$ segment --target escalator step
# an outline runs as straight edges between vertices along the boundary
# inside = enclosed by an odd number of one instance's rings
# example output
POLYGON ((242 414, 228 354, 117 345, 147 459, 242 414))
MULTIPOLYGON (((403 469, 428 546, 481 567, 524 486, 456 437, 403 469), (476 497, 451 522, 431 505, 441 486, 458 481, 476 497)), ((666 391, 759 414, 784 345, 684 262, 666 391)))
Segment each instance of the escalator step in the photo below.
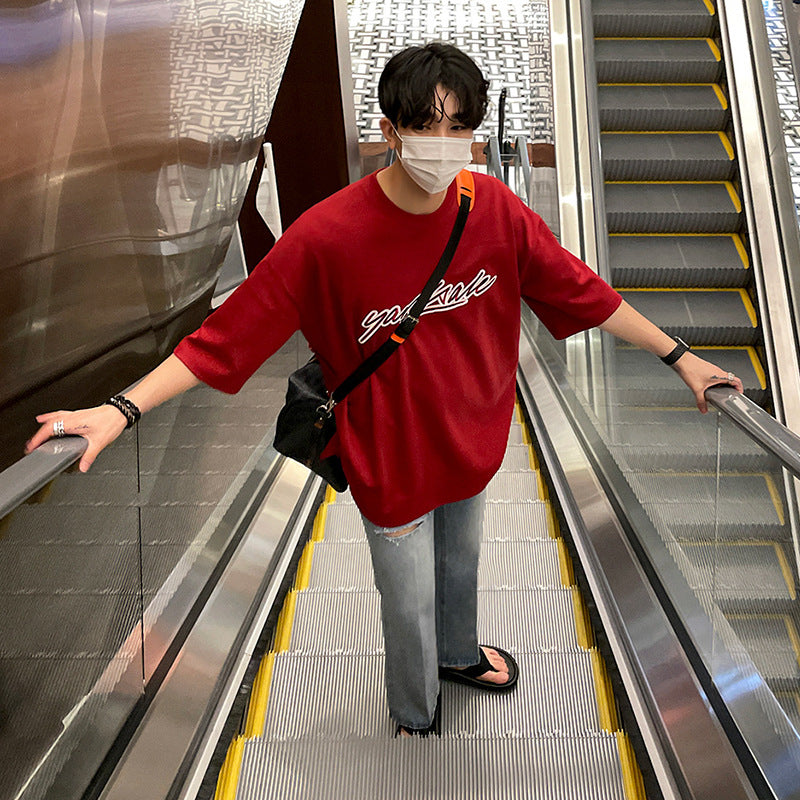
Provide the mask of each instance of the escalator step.
MULTIPOLYGON (((569 587, 515 592, 482 590, 478 594, 478 626, 485 641, 502 641, 505 647, 513 652, 579 651, 580 647, 577 640, 572 591, 569 587)), ((365 655, 385 652, 380 619, 380 600, 377 592, 303 592, 297 594, 289 651, 298 654, 328 654, 365 655)))
POLYGON ((747 293, 743 289, 689 290, 663 290, 634 289, 621 291, 622 297, 637 310, 671 335, 680 337, 692 345, 754 345, 757 340, 757 324, 754 309, 747 293))
MULTIPOLYGON (((615 423, 614 442, 609 448, 629 469, 637 472, 646 470, 708 473, 715 470, 718 462, 723 471, 744 470, 755 472, 765 471, 773 466, 769 457, 743 433, 734 430, 727 432, 724 443, 718 456, 715 424, 708 425, 705 418, 696 410, 686 410, 682 418, 672 424, 668 421, 672 413, 659 411, 659 421, 646 424, 632 424, 615 423)), ((707 535, 698 538, 708 539, 707 535)))
MULTIPOLYGON (((393 724, 385 710, 384 659, 382 654, 345 656, 331 655, 300 655, 283 652, 275 658, 263 736, 273 741, 311 739, 381 738, 384 745, 392 739, 393 724)), ((592 668, 592 653, 586 650, 568 652, 515 653, 521 672, 528 679, 520 681, 515 691, 501 698, 455 684, 442 684, 442 738, 459 738, 468 733, 473 736, 515 737, 601 733, 592 668)))
POLYGON ((602 84, 597 87, 601 130, 607 131, 691 131, 724 129, 728 116, 728 103, 722 90, 717 84, 602 84))
POLYGON ((639 287, 656 286, 679 287, 745 287, 750 280, 749 261, 742 241, 738 234, 708 235, 661 235, 657 234, 625 235, 609 236, 609 257, 613 284, 618 287, 639 287))
POLYGON ((628 796, 621 766, 622 760, 614 733, 571 736, 564 734, 535 738, 435 737, 392 740, 389 727, 385 740, 363 739, 360 733, 347 740, 320 739, 274 742, 259 738, 246 740, 237 800, 262 800, 276 797, 284 800, 377 800, 387 798, 480 798, 484 800, 508 800, 514 796, 559 800, 618 800, 628 796))
POLYGON ((752 612, 760 608, 791 610, 796 596, 794 580, 786 555, 781 545, 770 542, 743 542, 737 543, 692 544, 682 542, 681 550, 697 571, 696 580, 689 580, 696 592, 711 592, 714 599, 724 610, 752 612))
POLYGON ((680 540, 766 539, 780 541, 791 537, 790 531, 785 528, 785 506, 780 488, 781 479, 768 473, 710 473, 647 472, 628 475, 629 483, 650 517, 660 530, 669 531, 670 535, 680 540))
MULTIPOLYGON (((614 386, 621 398, 620 402, 633 406, 651 406, 694 407, 694 401, 686 386, 674 370, 665 367, 649 353, 641 349, 629 347, 617 347, 614 356, 615 361, 614 386)), ((745 394, 756 402, 763 405, 767 399, 765 375, 754 348, 750 347, 720 348, 693 347, 693 352, 700 357, 718 366, 723 370, 730 370, 743 380, 745 394)), ((640 412, 635 409, 630 413, 636 415, 640 412)), ((616 414, 623 413, 621 408, 616 414)))
POLYGON ((668 3, 657 0, 594 0, 592 5, 594 21, 594 32, 597 37, 637 36, 658 37, 680 36, 685 37, 706 37, 712 35, 715 25, 715 12, 710 0, 672 0, 668 3))
POLYGON ((661 39, 645 38, 611 38, 595 40, 595 58, 598 83, 715 83, 721 76, 721 54, 713 40, 706 38, 691 39, 687 38, 661 39))
MULTIPOLYGON (((547 538, 530 539, 484 541, 479 571, 479 588, 490 589, 534 589, 544 587, 562 587, 559 566, 557 540, 547 538)), ((364 542, 341 543, 324 541, 316 544, 314 548, 308 592, 321 591, 354 591, 361 592, 374 590, 374 580, 368 544, 364 542)))
POLYGON ((648 183, 608 182, 605 189, 605 197, 609 233, 653 232, 662 233, 689 232, 710 233, 735 231, 739 228, 742 206, 731 182, 648 183))
POLYGON ((604 176, 607 181, 620 181, 639 180, 643 181, 690 180, 710 181, 729 180, 734 176, 734 152, 726 134, 714 132, 670 133, 649 133, 605 133, 600 137, 604 176))
POLYGON ((788 690, 800 688, 800 637, 794 620, 791 616, 782 614, 763 615, 731 614, 726 618, 751 657, 758 671, 765 679, 771 687, 788 690))

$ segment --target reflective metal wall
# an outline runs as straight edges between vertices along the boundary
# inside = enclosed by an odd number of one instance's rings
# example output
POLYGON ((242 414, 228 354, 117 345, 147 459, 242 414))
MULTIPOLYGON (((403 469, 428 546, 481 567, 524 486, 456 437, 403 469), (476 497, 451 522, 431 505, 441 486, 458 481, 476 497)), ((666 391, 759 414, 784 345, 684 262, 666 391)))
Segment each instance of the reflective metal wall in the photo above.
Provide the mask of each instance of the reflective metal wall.
POLYGON ((69 397, 76 403, 100 400, 108 385, 121 388, 166 354, 177 340, 202 319, 234 226, 287 59, 303 3, 299 0, 55 0, 38 2, 0 2, 0 367, 0 467, 14 461, 31 429, 20 431, 21 420, 69 397), (64 376, 61 390, 47 391, 64 376))

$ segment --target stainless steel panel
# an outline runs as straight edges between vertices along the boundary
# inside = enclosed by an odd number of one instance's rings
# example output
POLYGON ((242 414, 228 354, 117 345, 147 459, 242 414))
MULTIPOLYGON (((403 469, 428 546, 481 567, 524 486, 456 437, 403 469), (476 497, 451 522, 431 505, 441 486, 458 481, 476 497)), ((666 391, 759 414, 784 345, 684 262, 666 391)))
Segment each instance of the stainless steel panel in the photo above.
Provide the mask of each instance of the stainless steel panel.
POLYGON ((302 7, 303 1, 207 0, 67 0, 53 3, 5 3, 0 10, 0 141, 0 243, 4 256, 0 274, 0 402, 1 406, 146 330, 162 326, 211 291, 226 252, 277 91, 302 7))

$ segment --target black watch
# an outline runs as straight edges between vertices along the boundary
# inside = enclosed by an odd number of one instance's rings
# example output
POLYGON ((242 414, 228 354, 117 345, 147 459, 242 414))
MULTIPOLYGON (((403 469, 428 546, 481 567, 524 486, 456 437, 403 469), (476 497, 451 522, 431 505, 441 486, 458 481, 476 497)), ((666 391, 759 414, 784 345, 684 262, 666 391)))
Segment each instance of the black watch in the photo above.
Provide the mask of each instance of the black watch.
POLYGON ((675 348, 669 353, 661 358, 661 361, 668 366, 675 364, 679 358, 687 352, 691 350, 690 346, 677 336, 672 337, 676 343, 675 348))

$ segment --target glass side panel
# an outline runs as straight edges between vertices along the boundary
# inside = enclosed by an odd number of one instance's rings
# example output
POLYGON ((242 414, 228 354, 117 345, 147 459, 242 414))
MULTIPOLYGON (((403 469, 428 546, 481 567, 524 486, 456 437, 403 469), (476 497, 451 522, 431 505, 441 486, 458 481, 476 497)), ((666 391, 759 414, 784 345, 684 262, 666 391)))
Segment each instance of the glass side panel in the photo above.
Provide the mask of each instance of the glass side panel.
POLYGON ((136 434, 128 431, 105 452, 102 460, 86 476, 71 468, 0 522, 0 776, 5 797, 15 797, 26 787, 25 797, 42 797, 82 739, 100 727, 113 736, 142 693, 143 679, 141 657, 141 577, 136 434), (110 696, 114 695, 113 715, 106 716, 110 696))
POLYGON ((201 385, 144 415, 139 425, 141 491, 140 498, 145 616, 145 680, 149 680, 178 629, 226 547, 275 455, 272 445, 275 420, 284 400, 288 375, 308 360, 311 351, 299 333, 270 358, 234 397, 201 385))
MULTIPOLYGON (((541 354, 562 385, 566 403, 621 504, 634 535, 659 571, 658 575, 725 699, 747 696, 748 710, 757 705, 772 733, 795 745, 800 724, 800 616, 795 548, 797 515, 794 482, 785 475, 779 463, 726 417, 713 410, 700 415, 692 396, 675 372, 647 353, 625 346, 598 332, 582 334, 564 342, 554 342, 547 331, 524 309, 526 325, 541 354)), ((735 719, 738 712, 736 701, 731 709, 735 719)))

